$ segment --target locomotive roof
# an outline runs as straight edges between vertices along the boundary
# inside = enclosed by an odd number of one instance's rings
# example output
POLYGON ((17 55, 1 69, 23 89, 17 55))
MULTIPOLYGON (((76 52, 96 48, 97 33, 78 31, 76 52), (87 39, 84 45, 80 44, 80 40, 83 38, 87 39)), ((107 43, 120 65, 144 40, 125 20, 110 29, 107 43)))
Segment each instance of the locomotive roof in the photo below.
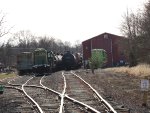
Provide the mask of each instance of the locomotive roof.
POLYGON ((31 52, 22 52, 19 54, 31 54, 31 52))
POLYGON ((92 49, 92 51, 106 51, 103 49, 92 49))
POLYGON ((47 50, 43 48, 38 48, 34 50, 37 51, 42 51, 40 50, 45 51, 47 50))

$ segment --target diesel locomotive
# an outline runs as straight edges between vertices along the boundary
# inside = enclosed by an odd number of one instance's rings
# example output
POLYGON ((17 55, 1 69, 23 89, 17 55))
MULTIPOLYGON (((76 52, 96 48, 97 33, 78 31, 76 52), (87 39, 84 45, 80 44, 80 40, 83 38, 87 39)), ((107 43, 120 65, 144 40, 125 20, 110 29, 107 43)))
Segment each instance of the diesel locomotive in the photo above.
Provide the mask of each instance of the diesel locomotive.
POLYGON ((37 48, 33 53, 33 65, 32 69, 34 73, 38 75, 38 74, 51 73, 56 71, 57 70, 58 70, 60 64, 61 67, 61 57, 57 55, 56 55, 51 51, 47 51, 46 49, 42 48, 37 48))
POLYGON ((17 55, 17 67, 16 67, 18 71, 18 73, 19 75, 31 73, 32 71, 33 61, 33 57, 31 52, 23 52, 17 55))
POLYGON ((105 50, 103 49, 92 49, 91 53, 90 64, 89 62, 91 68, 93 65, 93 68, 97 69, 95 68, 101 68, 106 67, 107 61, 107 54, 105 50))
POLYGON ((17 67, 19 74, 26 74, 23 72, 31 72, 37 75, 45 74, 46 73, 50 73, 61 70, 65 69, 66 70, 76 69, 80 67, 81 67, 82 63, 82 58, 80 54, 79 53, 73 54, 72 54, 68 51, 64 54, 55 54, 51 51, 47 51, 46 49, 42 48, 38 48, 31 52, 23 52, 19 54, 18 53, 17 60, 17 67))

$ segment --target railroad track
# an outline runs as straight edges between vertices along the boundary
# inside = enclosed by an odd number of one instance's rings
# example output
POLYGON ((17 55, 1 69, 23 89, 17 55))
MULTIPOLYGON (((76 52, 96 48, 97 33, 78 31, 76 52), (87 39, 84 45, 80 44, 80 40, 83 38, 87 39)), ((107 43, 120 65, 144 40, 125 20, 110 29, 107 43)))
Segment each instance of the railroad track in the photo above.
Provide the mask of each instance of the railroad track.
MULTIPOLYGON (((60 93, 60 89, 58 92, 62 95, 60 95, 61 99, 60 113, 62 112, 66 112, 70 113, 73 112, 78 113, 85 112, 100 113, 107 112, 111 113, 116 113, 116 111, 112 108, 110 104, 109 104, 100 96, 99 95, 89 84, 84 81, 83 83, 83 79, 78 79, 81 77, 78 77, 75 73, 71 72, 62 72, 63 79, 64 83, 62 83, 62 80, 61 81, 57 81, 59 82, 63 84, 61 85, 58 86, 63 86, 63 89, 60 93)), ((47 77, 46 78, 47 80, 47 77)))
MULTIPOLYGON (((9 86, 6 86, 6 89, 16 90, 20 91, 15 93, 17 94, 22 94, 22 96, 30 108, 28 111, 32 112, 45 113, 84 113, 117 113, 113 108, 110 104, 99 95, 97 91, 93 88, 86 82, 80 77, 72 71, 68 72, 63 72, 62 73, 58 72, 53 74, 49 76, 36 77, 26 76, 19 77, 9 82, 9 86)), ((22 111, 20 112, 27 112, 27 110, 25 110, 22 106, 22 111)), ((20 109, 16 108, 18 112, 21 110, 21 106, 20 109)), ((118 112, 118 113, 122 113, 123 112, 118 112)))
POLYGON ((86 111, 98 113, 102 113, 106 112, 113 113, 117 113, 111 106, 108 102, 101 97, 96 90, 91 87, 90 84, 89 84, 76 74, 71 71, 72 72, 66 73, 64 73, 65 78, 66 76, 67 86, 68 86, 66 92, 68 96, 80 101, 83 105, 81 106, 85 105, 86 111))
POLYGON ((3 94, 4 95, 0 95, 0 99, 1 103, 0 112, 3 113, 15 113, 13 112, 18 113, 22 112, 27 113, 36 113, 37 111, 34 107, 32 102, 27 98, 26 99, 26 95, 24 95, 23 90, 24 89, 22 89, 20 84, 11 84, 10 81, 14 81, 15 79, 19 79, 22 77, 16 77, 16 78, 9 81, 8 82, 9 86, 7 85, 5 84, 7 84, 7 80, 4 80, 3 82, 5 85, 5 90, 3 94))
POLYGON ((29 100, 32 105, 34 110, 39 113, 55 113, 53 112, 57 113, 59 109, 60 102, 58 100, 58 95, 60 95, 59 93, 57 94, 58 93, 55 94, 53 93, 54 91, 50 89, 45 87, 46 86, 41 85, 41 82, 42 78, 40 77, 30 77, 30 79, 26 80, 27 81, 23 84, 20 84, 23 82, 22 81, 25 81, 26 77, 25 78, 23 77, 25 79, 21 80, 19 78, 19 82, 20 80, 22 82, 18 84, 18 80, 14 80, 9 81, 9 84, 12 86, 10 87, 11 86, 6 86, 6 88, 10 88, 18 90, 23 93, 25 97, 29 100), (17 87, 20 87, 21 86, 21 89, 17 87), (14 82, 12 83, 11 83, 12 81, 14 82))

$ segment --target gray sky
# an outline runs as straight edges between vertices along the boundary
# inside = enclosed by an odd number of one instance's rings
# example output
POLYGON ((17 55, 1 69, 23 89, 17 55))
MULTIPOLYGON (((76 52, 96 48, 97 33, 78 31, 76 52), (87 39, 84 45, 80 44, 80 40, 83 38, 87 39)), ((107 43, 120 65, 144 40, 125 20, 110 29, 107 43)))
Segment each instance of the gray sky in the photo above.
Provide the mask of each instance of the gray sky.
POLYGON ((121 23, 123 14, 127 11, 127 8, 132 10, 135 11, 135 9, 140 8, 146 0, 0 0, 0 9, 4 14, 5 12, 6 16, 7 26, 14 26, 11 32, 14 33, 21 30, 29 30, 34 34, 43 36, 44 35, 51 36, 55 38, 60 39, 63 41, 69 41, 73 44, 76 40, 84 41, 85 40, 91 38, 104 32, 107 32, 118 35, 121 35, 119 28, 121 23))

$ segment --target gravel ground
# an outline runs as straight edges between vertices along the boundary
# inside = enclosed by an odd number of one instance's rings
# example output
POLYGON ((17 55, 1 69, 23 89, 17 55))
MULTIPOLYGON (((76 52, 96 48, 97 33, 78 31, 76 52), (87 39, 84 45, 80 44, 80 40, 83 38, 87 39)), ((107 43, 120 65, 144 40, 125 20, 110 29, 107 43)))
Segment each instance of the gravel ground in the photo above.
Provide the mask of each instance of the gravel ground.
MULTIPOLYGON (((79 70, 78 69, 77 74, 78 74, 95 88, 101 94, 107 99, 110 98, 114 101, 121 105, 130 110, 130 113, 150 113, 150 102, 148 101, 148 105, 147 107, 143 107, 142 105, 143 101, 143 93, 140 88, 140 82, 141 78, 134 76, 132 76, 125 74, 114 73, 102 70, 102 69, 95 70, 95 74, 93 74, 92 75, 91 70, 81 70, 83 69, 79 70)), ((147 98, 149 98, 148 100, 150 100, 150 96, 147 98)))

